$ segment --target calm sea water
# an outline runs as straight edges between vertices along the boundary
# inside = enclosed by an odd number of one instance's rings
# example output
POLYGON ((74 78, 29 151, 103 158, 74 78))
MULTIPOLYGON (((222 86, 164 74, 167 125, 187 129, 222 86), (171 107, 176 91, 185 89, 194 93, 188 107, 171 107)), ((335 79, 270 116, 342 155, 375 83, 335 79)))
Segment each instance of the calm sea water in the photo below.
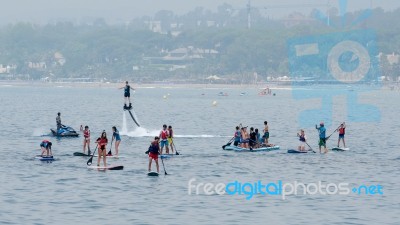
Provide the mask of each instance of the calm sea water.
MULTIPOLYGON (((398 184, 400 176, 399 131, 400 93, 396 91, 375 91, 360 93, 360 101, 377 106, 381 113, 379 122, 356 122, 348 121, 345 95, 334 98, 333 126, 327 127, 330 135, 341 121, 347 121, 346 142, 351 151, 341 153, 286 155, 287 148, 295 148, 297 144, 296 133, 301 128, 298 119, 299 113, 305 109, 316 108, 321 104, 320 99, 293 100, 292 90, 281 89, 273 91, 277 96, 258 96, 257 88, 229 89, 139 88, 134 95, 134 108, 142 127, 138 129, 128 115, 124 115, 122 91, 115 88, 96 87, 84 88, 69 87, 65 85, 49 87, 25 87, 0 85, 1 113, 0 145, 1 149, 0 224, 400 224, 400 194, 398 184), (244 195, 188 194, 188 183, 191 178, 196 178, 195 184, 201 183, 258 182, 295 182, 312 183, 320 181, 327 183, 348 182, 351 187, 358 185, 383 185, 383 195, 359 195, 352 193, 345 195, 292 195, 283 200, 280 196, 258 195, 247 201, 244 195), (49 129, 55 127, 56 112, 62 112, 62 123, 78 129, 80 125, 89 125, 92 132, 92 141, 104 128, 110 135, 112 126, 116 125, 123 133, 120 152, 125 158, 107 160, 109 164, 121 164, 125 166, 124 170, 103 172, 87 169, 86 158, 72 156, 73 152, 82 150, 82 137, 77 138, 55 139, 49 135, 49 129), (262 129, 263 120, 269 120, 271 136, 270 141, 281 146, 280 151, 255 153, 239 153, 222 151, 221 146, 230 139, 236 125, 240 123, 262 129), (168 176, 150 177, 146 176, 148 159, 144 153, 153 137, 158 133, 164 123, 173 126, 176 135, 175 144, 181 155, 164 161, 168 176), (53 141, 53 153, 57 160, 52 163, 45 163, 33 160, 33 156, 40 153, 38 146, 43 138, 53 141), (229 93, 226 97, 218 96, 219 91, 229 93)), ((312 148, 317 149, 317 131, 312 127, 305 127, 312 148)), ((337 132, 328 142, 328 147, 333 147, 337 139, 337 132)), ((312 118, 317 123, 324 118, 312 118)))

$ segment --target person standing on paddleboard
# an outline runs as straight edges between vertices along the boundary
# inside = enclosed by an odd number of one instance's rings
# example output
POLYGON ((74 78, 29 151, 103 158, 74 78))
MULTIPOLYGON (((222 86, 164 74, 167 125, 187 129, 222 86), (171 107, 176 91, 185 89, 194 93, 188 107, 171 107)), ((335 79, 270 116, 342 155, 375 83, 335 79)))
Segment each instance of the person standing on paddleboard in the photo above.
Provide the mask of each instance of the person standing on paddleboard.
POLYGON ((163 130, 161 130, 159 135, 159 139, 161 139, 160 143, 161 147, 160 154, 162 154, 163 149, 164 145, 166 149, 166 154, 169 154, 169 149, 168 144, 169 146, 168 139, 169 133, 167 129, 167 125, 165 123, 163 126, 163 130))
POLYGON ((90 155, 91 154, 90 149, 90 131, 88 126, 86 125, 83 131, 83 137, 84 135, 83 144, 83 152, 85 155, 86 147, 87 145, 88 151, 88 155, 90 155))
POLYGON ((42 151, 41 154, 42 158, 43 156, 43 155, 46 151, 46 156, 52 156, 51 145, 52 147, 52 142, 51 142, 47 140, 43 140, 40 145, 42 151))
POLYGON ((59 129, 60 131, 62 125, 61 120, 61 114, 59 111, 57 114, 56 120, 57 132, 59 132, 59 129))
POLYGON ((154 139, 154 141, 152 141, 150 146, 147 152, 148 152, 149 158, 148 172, 152 171, 151 170, 152 159, 153 160, 154 160, 156 164, 157 173, 159 173, 159 166, 158 159, 158 155, 161 154, 160 150, 159 141, 159 137, 156 136, 154 139))
POLYGON ((101 156, 103 159, 104 167, 106 167, 107 166, 106 161, 106 154, 107 154, 106 150, 106 146, 108 142, 107 135, 106 137, 106 133, 103 129, 103 131, 100 137, 96 140, 96 142, 98 145, 98 155, 97 166, 101 166, 100 165, 101 156))
POLYGON ((169 145, 171 149, 172 155, 174 152, 173 144, 174 146, 173 139, 173 130, 171 125, 169 125, 168 128, 168 138, 167 138, 169 145))
POLYGON ((126 81, 124 86, 119 88, 120 89, 124 89, 124 96, 125 100, 124 105, 124 109, 131 109, 132 107, 130 99, 130 90, 135 90, 135 89, 131 87, 128 83, 128 81, 126 81), (129 107, 127 107, 127 106, 127 101, 128 99, 129 107))
POLYGON ((320 127, 319 128, 316 124, 315 126, 316 128, 319 132, 319 150, 321 154, 321 147, 324 146, 324 153, 327 153, 328 151, 326 147, 326 128, 324 126, 324 122, 321 121, 320 123, 320 127))
POLYGON ((116 154, 114 155, 118 156, 119 152, 119 147, 121 140, 119 132, 115 126, 112 127, 113 135, 112 140, 116 139, 115 140, 115 152, 116 154))
POLYGON ((346 126, 344 121, 336 131, 340 132, 339 133, 338 142, 337 146, 339 149, 340 141, 341 139, 343 142, 344 148, 346 148, 344 136, 345 136, 345 132, 346 126))
POLYGON ((264 133, 262 138, 264 139, 264 144, 268 146, 269 137, 270 135, 269 136, 269 131, 268 122, 266 121, 264 121, 264 127, 263 131, 264 133))
POLYGON ((306 151, 305 149, 305 145, 307 141, 307 139, 305 133, 303 129, 301 129, 299 134, 298 132, 297 135, 299 138, 299 143, 300 141, 298 148, 299 151, 306 151))

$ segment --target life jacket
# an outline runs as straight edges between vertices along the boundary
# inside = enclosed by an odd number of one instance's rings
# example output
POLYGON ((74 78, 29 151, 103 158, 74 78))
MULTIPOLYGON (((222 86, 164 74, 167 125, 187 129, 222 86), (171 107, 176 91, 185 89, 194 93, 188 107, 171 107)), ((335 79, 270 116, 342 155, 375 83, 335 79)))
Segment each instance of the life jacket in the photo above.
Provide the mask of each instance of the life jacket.
POLYGON ((157 154, 159 153, 158 149, 159 151, 159 146, 158 142, 152 142, 148 150, 149 150, 149 152, 157 154))
POLYGON ((167 130, 166 130, 162 130, 161 133, 161 139, 165 140, 166 138, 167 140, 168 132, 167 130))
POLYGON ((128 94, 130 93, 130 85, 126 85, 124 89, 124 92, 128 94))
POLYGON ((173 130, 172 129, 167 131, 170 131, 167 133, 169 133, 168 137, 171 138, 173 138, 173 130))
POLYGON ((343 127, 341 128, 339 128, 339 134, 344 135, 345 133, 345 128, 343 127))
POLYGON ((83 134, 84 132, 84 137, 87 138, 91 137, 90 136, 90 130, 84 130, 83 134))
POLYGON ((107 138, 98 138, 97 140, 99 145, 101 146, 105 146, 108 142, 107 138))

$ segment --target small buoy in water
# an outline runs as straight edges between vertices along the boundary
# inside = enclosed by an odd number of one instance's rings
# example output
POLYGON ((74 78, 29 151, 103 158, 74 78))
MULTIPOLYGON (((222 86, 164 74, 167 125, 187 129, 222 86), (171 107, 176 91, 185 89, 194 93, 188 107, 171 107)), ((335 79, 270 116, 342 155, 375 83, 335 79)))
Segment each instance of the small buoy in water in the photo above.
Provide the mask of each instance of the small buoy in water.
POLYGON ((217 101, 213 101, 212 105, 215 106, 217 106, 217 101))
POLYGON ((275 92, 274 94, 273 92, 273 96, 276 96, 275 92))
POLYGON ((167 99, 167 96, 165 95, 162 97, 165 99, 167 99))

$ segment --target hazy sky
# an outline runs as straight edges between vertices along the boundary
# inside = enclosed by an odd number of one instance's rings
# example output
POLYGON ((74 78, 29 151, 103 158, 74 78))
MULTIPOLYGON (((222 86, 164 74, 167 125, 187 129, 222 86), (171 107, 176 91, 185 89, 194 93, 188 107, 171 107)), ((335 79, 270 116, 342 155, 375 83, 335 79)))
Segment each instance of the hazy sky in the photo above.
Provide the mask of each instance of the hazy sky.
MULTIPOLYGON (((128 21, 136 17, 140 17, 146 15, 152 16, 157 11, 164 9, 173 11, 178 14, 183 14, 199 6, 215 11, 217 7, 225 2, 233 6, 238 9, 245 9, 248 0, 0 0, 0 24, 5 25, 3 24, 25 21, 37 23, 46 23, 52 20, 64 19, 77 22, 86 17, 100 17, 104 18, 109 22, 124 21, 128 21)), ((294 7, 294 5, 307 4, 326 4, 329 0, 251 0, 251 6, 262 8, 277 5, 287 5, 291 7, 280 9, 263 10, 263 14, 267 14, 275 18, 279 18, 293 11, 299 11, 307 13, 313 8, 307 7, 294 7)), ((374 7, 381 7, 388 11, 400 7, 400 0, 348 0, 348 5, 349 11, 374 7)), ((330 5, 337 7, 340 0, 330 0, 330 5)), ((324 10, 327 8, 321 7, 313 7, 324 10)))

